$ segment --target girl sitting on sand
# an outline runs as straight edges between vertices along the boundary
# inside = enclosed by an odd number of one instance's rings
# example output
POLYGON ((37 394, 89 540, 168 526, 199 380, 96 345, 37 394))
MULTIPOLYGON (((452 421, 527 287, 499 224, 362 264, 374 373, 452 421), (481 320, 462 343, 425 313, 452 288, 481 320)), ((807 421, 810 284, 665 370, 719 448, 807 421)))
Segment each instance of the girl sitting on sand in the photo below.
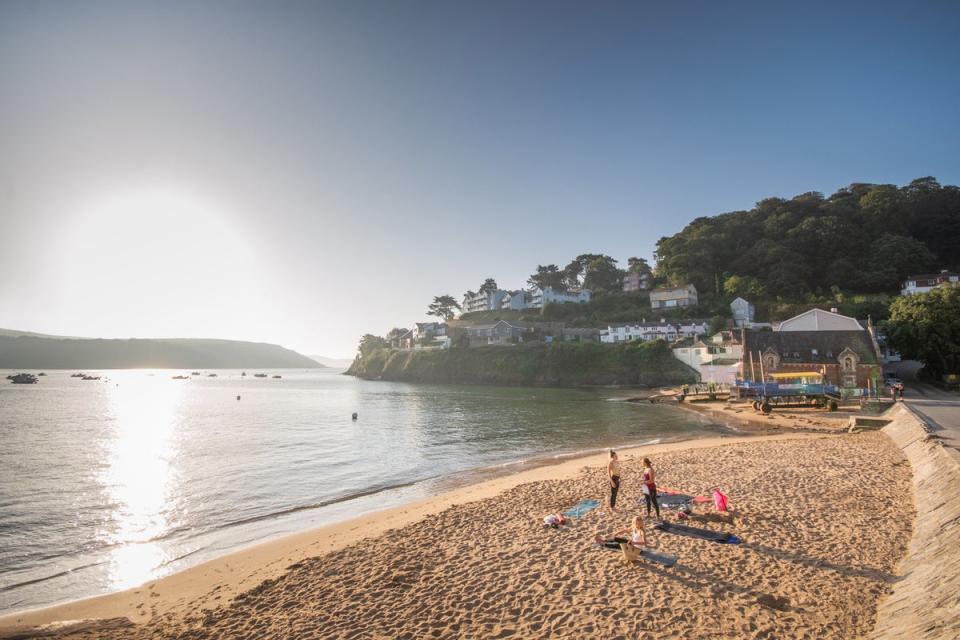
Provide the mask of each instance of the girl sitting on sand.
POLYGON ((613 533, 611 538, 605 538, 599 534, 595 537, 596 543, 607 548, 617 550, 621 549, 620 544, 628 544, 636 548, 641 549, 647 546, 647 541, 643 524, 643 520, 641 516, 634 516, 631 528, 623 529, 617 531, 613 533), (621 536, 629 534, 629 539, 621 536))

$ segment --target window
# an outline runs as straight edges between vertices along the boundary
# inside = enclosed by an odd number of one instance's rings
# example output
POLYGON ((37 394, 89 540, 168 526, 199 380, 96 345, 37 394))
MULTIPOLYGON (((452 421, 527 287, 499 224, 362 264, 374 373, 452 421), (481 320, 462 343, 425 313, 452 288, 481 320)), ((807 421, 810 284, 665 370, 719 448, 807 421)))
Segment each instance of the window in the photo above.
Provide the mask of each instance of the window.
POLYGON ((811 355, 816 356, 818 355, 818 350, 814 348, 815 349, 811 349, 811 355))

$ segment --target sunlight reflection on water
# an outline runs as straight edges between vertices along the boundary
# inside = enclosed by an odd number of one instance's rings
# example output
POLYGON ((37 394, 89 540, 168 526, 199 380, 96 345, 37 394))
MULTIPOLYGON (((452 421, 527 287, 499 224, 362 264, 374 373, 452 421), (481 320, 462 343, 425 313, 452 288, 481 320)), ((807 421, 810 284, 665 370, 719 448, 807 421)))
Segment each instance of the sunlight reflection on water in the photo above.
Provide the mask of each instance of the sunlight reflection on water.
POLYGON ((112 588, 120 589, 142 583, 152 577, 156 569, 169 559, 155 539, 165 534, 170 525, 166 501, 175 481, 172 465, 179 407, 183 393, 183 383, 167 379, 129 375, 120 377, 111 389, 110 406, 114 431, 112 439, 108 443, 106 464, 100 478, 113 506, 111 521, 99 534, 104 541, 114 546, 111 553, 109 579, 112 588))

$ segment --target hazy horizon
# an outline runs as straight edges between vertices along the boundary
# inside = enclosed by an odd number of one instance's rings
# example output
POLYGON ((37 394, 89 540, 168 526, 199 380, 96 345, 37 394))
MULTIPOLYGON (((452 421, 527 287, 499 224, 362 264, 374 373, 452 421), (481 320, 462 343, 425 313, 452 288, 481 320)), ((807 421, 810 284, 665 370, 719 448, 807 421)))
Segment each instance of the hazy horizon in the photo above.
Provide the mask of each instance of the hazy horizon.
POLYGON ((828 194, 852 182, 903 184, 927 174, 954 185, 960 180, 956 28, 960 7, 949 3, 773 6, 766 3, 639 4, 374 2, 170 3, 101 1, 84 3, 4 2, 0 13, 0 327, 41 333, 108 338, 216 338, 275 343, 302 353, 350 359, 360 336, 423 320, 433 295, 460 295, 492 276, 505 288, 520 288, 538 264, 564 264, 581 252, 652 258, 655 241, 701 216, 749 208, 761 198, 818 190, 828 194))

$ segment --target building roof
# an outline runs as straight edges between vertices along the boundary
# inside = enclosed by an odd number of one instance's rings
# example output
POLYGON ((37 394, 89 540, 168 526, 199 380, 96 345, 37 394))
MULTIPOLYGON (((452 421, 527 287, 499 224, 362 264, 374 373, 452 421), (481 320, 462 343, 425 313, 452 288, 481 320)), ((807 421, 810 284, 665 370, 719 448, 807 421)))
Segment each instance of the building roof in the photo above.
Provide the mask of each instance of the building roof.
POLYGON ((777 325, 775 331, 785 331, 784 327, 793 324, 809 327, 802 330, 861 330, 865 328, 854 318, 833 312, 815 308, 783 321, 777 325))
POLYGON ((906 281, 917 280, 931 280, 938 279, 944 277, 956 277, 960 274, 952 272, 947 271, 943 271, 938 273, 932 274, 925 274, 911 275, 906 278, 906 281))
POLYGON ((794 364, 837 364, 840 353, 846 348, 853 350, 862 364, 879 364, 879 359, 869 332, 865 330, 853 331, 832 330, 822 331, 791 331, 783 332, 751 331, 744 331, 744 357, 749 358, 748 353, 761 354, 770 348, 780 355, 781 363, 794 364))
POLYGON ((664 293, 678 291, 682 291, 686 293, 691 290, 696 291, 696 288, 691 284, 684 284, 684 285, 661 287, 658 287, 651 290, 651 294, 660 293, 664 293))

